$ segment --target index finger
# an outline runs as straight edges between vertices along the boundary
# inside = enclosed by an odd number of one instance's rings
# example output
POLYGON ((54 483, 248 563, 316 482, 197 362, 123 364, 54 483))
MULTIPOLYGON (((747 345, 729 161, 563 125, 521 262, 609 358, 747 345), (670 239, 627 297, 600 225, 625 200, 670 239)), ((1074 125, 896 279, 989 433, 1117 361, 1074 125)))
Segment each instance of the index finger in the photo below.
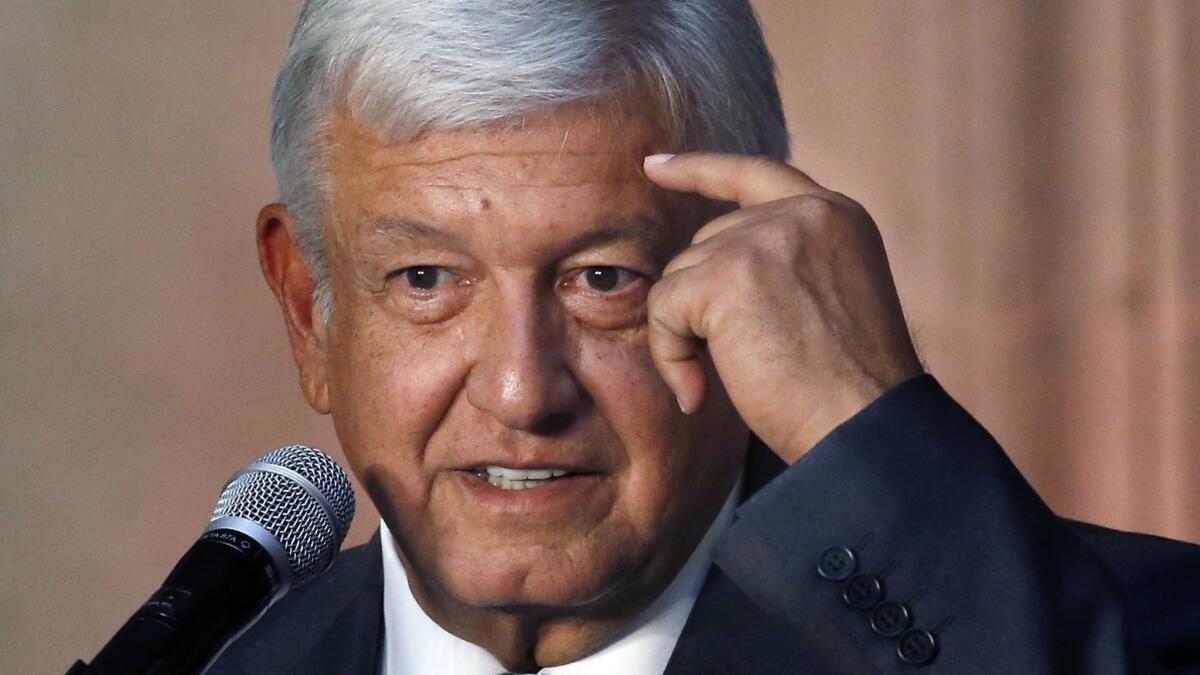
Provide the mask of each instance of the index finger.
POLYGON ((799 195, 824 192, 823 188, 801 171, 783 162, 763 157, 720 153, 688 153, 676 155, 651 155, 644 159, 644 171, 651 181, 665 188, 678 191, 692 192, 717 201, 735 202, 744 207, 799 195))

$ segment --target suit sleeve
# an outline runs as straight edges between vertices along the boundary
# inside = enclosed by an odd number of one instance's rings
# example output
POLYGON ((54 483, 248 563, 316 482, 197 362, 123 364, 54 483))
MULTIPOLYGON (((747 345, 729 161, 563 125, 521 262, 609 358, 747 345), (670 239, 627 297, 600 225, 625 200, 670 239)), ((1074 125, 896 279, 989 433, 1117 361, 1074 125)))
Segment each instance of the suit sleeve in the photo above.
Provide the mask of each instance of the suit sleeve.
POLYGON ((898 385, 822 440, 812 451, 748 499, 715 551, 715 562, 758 605, 792 626, 804 651, 839 672, 920 673, 1118 674, 1151 672, 1126 647, 1121 594, 1112 575, 1093 552, 1041 501, 990 435, 927 374, 898 385))

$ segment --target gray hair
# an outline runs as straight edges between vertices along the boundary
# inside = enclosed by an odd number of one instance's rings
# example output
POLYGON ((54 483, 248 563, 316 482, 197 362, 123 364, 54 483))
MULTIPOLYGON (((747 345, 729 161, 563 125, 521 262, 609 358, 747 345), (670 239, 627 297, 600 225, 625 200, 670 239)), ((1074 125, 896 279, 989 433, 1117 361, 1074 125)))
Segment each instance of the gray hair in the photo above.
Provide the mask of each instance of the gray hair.
POLYGON ((331 112, 344 107, 361 122, 386 133, 398 144, 425 132, 501 122, 566 103, 596 99, 634 90, 652 100, 674 151, 713 151, 787 158, 788 138, 771 60, 758 23, 746 0, 305 0, 274 88, 271 149, 280 197, 296 220, 296 245, 309 264, 316 286, 315 298, 328 318, 332 302, 321 222, 330 184, 321 164, 321 144, 331 112))

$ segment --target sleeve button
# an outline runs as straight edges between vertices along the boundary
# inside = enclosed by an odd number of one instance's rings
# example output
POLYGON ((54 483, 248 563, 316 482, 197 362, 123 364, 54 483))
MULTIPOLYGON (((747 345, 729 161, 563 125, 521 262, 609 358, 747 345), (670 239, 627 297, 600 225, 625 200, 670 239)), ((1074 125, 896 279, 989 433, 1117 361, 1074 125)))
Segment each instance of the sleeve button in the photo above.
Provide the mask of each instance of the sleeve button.
POLYGON ((823 551, 818 562, 817 571, 821 577, 833 581, 842 581, 853 575, 857 567, 856 556, 851 549, 841 546, 831 546, 823 551))
POLYGON ((870 620, 871 629, 877 634, 886 638, 896 638, 907 630, 911 622, 911 611, 903 604, 890 602, 881 604, 873 610, 870 620))
POLYGON ((884 594, 881 580, 873 575, 865 574, 858 574, 848 578, 843 587, 842 598, 850 607, 861 610, 870 610, 882 600, 884 594))
POLYGON ((906 632, 900 637, 897 649, 897 654, 902 662, 912 665, 924 665, 930 663, 937 654, 937 644, 933 634, 929 631, 921 629, 913 629, 906 632))

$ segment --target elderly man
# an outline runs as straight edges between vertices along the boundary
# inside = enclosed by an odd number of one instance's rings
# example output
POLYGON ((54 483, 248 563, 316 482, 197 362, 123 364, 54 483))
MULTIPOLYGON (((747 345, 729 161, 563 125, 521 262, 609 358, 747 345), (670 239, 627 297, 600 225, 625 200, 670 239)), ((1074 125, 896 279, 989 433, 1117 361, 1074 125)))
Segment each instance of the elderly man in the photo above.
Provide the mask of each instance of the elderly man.
POLYGON ((1039 501, 988 435, 923 372, 911 343, 876 226, 861 206, 786 165, 787 136, 769 57, 751 9, 739 0, 311 0, 304 5, 275 89, 272 151, 282 199, 259 214, 258 239, 263 271, 282 308, 305 396, 315 410, 331 415, 347 457, 383 516, 379 538, 344 555, 329 575, 285 598, 221 657, 212 672, 555 673, 909 673, 1120 673, 1195 657, 1182 646, 1200 633, 1180 622, 1167 582, 1196 586, 1194 547, 1060 521, 1039 501))

